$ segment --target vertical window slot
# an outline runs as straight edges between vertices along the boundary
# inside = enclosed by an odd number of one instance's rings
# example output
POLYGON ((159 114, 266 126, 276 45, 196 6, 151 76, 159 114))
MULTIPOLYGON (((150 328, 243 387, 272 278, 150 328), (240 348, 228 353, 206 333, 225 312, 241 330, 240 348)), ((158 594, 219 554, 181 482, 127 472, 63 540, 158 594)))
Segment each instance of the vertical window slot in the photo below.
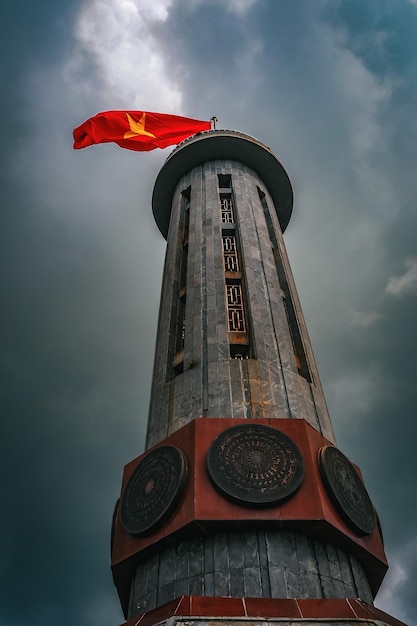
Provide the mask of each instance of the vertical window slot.
POLYGON ((231 359, 243 360, 250 358, 250 349, 248 331, 248 326, 245 313, 245 303, 243 283, 242 268, 240 261, 240 254, 238 232, 238 227, 236 220, 231 175, 219 175, 219 192, 222 228, 222 242, 223 262, 226 298, 226 307, 229 342, 229 355, 231 359))
POLYGON ((189 221, 190 217, 190 207, 191 186, 182 192, 181 201, 180 234, 182 244, 179 250, 178 287, 178 293, 175 311, 173 306, 173 314, 175 318, 174 344, 171 360, 173 368, 174 377, 183 372, 183 354, 185 342, 186 330, 186 302, 187 280, 188 254, 189 221))
POLYGON ((274 259, 279 282, 282 290, 283 302, 289 329, 296 363, 299 374, 311 384, 312 378, 305 350, 299 325, 285 270, 281 256, 277 237, 273 225, 265 194, 262 190, 258 188, 259 197, 264 213, 270 239, 274 254, 274 259))

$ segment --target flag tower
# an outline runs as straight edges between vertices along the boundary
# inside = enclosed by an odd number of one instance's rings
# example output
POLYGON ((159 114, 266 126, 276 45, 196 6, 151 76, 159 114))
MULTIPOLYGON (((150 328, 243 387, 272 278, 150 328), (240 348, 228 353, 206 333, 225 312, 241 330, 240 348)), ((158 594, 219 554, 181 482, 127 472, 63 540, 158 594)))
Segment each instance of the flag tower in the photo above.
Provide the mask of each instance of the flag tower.
POLYGON ((125 466, 120 498, 114 512, 112 534, 112 572, 128 626, 164 623, 203 626, 264 621, 276 623, 398 625, 399 621, 374 608, 373 601, 387 568, 378 518, 358 469, 337 447, 282 236, 292 214, 293 194, 289 177, 270 149, 257 140, 239 132, 211 130, 183 141, 170 155, 157 177, 152 198, 155 221, 167 242, 145 453, 125 466))

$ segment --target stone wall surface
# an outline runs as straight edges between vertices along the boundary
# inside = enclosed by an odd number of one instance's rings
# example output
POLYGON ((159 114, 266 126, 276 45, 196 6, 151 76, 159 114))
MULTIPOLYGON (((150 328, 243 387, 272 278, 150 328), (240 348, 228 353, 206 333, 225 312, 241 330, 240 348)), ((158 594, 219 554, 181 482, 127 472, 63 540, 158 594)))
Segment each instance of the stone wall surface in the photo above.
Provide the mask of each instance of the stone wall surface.
POLYGON ((260 531, 220 533, 184 540, 142 560, 137 569, 131 591, 130 616, 153 609, 183 595, 235 597, 294 598, 357 598, 372 603, 372 597, 366 577, 356 558, 329 544, 308 538, 302 533, 287 531, 260 531))
POLYGON ((198 417, 287 418, 305 419, 331 441, 334 437, 311 347, 272 200, 262 181, 255 172, 240 163, 227 161, 214 161, 195 168, 179 182, 173 200, 162 289, 160 313, 149 419, 147 447, 150 447, 193 419, 198 417), (222 229, 218 174, 231 175, 236 225, 239 240, 252 358, 242 360, 230 359, 222 244, 222 229), (186 292, 186 310, 183 372, 175 376, 173 370, 175 334, 174 322, 178 304, 182 247, 182 193, 190 187, 190 206, 186 292), (301 341, 312 382, 299 374, 284 303, 284 298, 291 299, 301 337, 301 341), (262 206, 259 190, 264 194, 265 202, 262 206))

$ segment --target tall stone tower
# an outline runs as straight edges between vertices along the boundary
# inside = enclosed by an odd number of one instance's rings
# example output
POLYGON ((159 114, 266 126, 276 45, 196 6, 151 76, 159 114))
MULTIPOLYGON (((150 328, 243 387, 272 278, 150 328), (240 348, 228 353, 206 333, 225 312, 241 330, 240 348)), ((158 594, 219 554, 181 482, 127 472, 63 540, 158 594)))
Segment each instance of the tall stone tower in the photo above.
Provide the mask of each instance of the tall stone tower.
POLYGON ((249 622, 324 624, 401 624, 372 605, 387 568, 377 516, 358 469, 337 447, 282 236, 292 213, 293 195, 288 175, 270 149, 251 137, 233 131, 212 131, 191 137, 176 148, 161 169, 154 188, 153 211, 158 226, 167 242, 147 436, 146 452, 125 466, 121 495, 114 513, 112 539, 112 566, 114 579, 128 624, 185 623, 189 626, 249 622))

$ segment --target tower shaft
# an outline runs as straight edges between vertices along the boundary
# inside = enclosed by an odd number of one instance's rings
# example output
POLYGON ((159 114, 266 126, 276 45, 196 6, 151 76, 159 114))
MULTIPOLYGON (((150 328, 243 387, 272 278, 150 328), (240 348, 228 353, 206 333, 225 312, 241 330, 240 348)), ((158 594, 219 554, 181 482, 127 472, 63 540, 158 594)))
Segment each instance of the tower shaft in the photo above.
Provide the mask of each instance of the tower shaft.
POLYGON ((240 162, 217 160, 197 166, 179 181, 173 197, 163 282, 148 430, 147 447, 152 446, 193 419, 203 417, 270 418, 287 418, 304 419, 330 440, 335 440, 305 324, 302 314, 273 201, 264 183, 252 169, 240 162))

